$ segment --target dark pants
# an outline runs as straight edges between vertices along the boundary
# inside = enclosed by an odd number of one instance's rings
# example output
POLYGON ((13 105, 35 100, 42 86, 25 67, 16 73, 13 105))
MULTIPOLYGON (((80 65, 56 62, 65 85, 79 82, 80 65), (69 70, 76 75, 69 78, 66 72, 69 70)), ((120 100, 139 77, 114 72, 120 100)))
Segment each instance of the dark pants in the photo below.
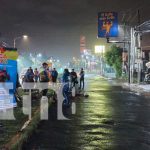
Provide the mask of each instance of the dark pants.
POLYGON ((80 78, 80 90, 81 88, 84 89, 84 78, 80 78), (83 84, 83 88, 82 86, 83 84))
POLYGON ((47 96, 48 89, 44 89, 42 92, 42 96, 47 96))
POLYGON ((52 82, 56 83, 57 79, 56 77, 52 77, 52 82))
MULTIPOLYGON (((48 88, 47 90, 48 86, 47 85, 46 89, 42 90, 42 96, 47 96, 48 88)), ((46 81, 45 84, 48 84, 46 81)), ((42 83, 44 83, 43 81, 42 83)))
POLYGON ((71 86, 74 87, 75 87, 75 85, 77 82, 77 78, 73 78, 72 80, 71 78, 71 86))

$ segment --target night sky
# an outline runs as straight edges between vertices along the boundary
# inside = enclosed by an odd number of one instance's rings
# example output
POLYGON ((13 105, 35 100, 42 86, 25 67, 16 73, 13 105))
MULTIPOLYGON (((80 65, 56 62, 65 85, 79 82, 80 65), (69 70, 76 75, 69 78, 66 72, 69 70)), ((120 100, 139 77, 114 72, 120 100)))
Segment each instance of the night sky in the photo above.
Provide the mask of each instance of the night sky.
POLYGON ((56 56, 60 59, 66 60, 73 57, 73 55, 78 56, 80 55, 79 41, 80 35, 85 35, 87 39, 87 48, 92 49, 96 43, 102 43, 101 39, 97 39, 97 13, 101 11, 117 11, 119 14, 119 23, 121 24, 125 21, 133 25, 137 24, 137 11, 139 8, 141 15, 141 22, 150 19, 150 0, 93 0, 43 0, 1 0, 0 7, 0 19, 1 17, 0 26, 1 40, 5 41, 11 46, 13 46, 13 38, 21 35, 26 33, 30 37, 28 41, 24 42, 21 40, 17 40, 17 46, 20 50, 25 51, 30 50, 31 52, 35 51, 39 52, 41 51, 51 56, 56 56))

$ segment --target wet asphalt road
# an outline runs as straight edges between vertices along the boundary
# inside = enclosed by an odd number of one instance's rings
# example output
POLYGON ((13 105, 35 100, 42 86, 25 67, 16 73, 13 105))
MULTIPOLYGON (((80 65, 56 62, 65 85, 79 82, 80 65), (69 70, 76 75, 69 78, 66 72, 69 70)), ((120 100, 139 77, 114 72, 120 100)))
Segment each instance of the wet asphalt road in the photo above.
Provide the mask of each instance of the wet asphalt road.
MULTIPOLYGON (((149 150, 150 148, 150 99, 145 99, 144 97, 138 96, 123 89, 119 86, 113 86, 106 80, 96 77, 94 78, 89 78, 88 81, 88 89, 87 89, 89 96, 88 98, 80 97, 76 99, 77 109, 77 113, 74 115, 67 114, 71 117, 71 121, 58 121, 56 118, 56 107, 53 105, 50 110, 49 115, 49 121, 42 121, 34 135, 30 139, 26 145, 25 144, 24 150, 33 150, 31 149, 40 150, 149 150)), ((67 112, 70 110, 64 110, 67 112)))

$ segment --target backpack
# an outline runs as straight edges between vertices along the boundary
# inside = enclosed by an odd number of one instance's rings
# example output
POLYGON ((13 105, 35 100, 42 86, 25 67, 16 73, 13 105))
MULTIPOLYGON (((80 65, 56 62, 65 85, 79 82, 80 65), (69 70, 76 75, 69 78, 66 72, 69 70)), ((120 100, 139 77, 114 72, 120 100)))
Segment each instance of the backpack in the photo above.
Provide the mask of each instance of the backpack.
POLYGON ((40 74, 40 81, 43 82, 49 82, 49 80, 48 73, 46 71, 42 71, 40 74))

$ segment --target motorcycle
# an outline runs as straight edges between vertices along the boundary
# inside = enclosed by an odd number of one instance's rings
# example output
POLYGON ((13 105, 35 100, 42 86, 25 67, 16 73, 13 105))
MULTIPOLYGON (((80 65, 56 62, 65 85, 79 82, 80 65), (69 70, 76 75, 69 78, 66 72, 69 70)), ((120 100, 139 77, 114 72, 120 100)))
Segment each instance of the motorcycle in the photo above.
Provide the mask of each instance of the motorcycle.
POLYGON ((146 84, 150 84, 150 73, 146 73, 145 76, 144 81, 146 84))

